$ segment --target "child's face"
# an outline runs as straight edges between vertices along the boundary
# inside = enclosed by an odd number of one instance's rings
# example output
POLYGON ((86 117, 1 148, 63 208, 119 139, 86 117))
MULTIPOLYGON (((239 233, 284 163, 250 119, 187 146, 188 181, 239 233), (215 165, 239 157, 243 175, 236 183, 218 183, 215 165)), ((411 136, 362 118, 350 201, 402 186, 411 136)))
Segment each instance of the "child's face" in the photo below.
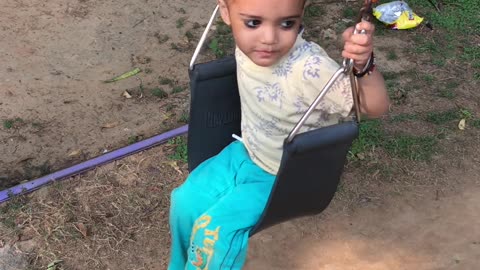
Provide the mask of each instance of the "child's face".
POLYGON ((222 17, 226 24, 230 25, 238 48, 244 53, 256 64, 260 66, 270 66, 274 64, 282 57, 287 54, 294 44, 299 30, 303 14, 304 0, 220 0, 220 4, 222 17))

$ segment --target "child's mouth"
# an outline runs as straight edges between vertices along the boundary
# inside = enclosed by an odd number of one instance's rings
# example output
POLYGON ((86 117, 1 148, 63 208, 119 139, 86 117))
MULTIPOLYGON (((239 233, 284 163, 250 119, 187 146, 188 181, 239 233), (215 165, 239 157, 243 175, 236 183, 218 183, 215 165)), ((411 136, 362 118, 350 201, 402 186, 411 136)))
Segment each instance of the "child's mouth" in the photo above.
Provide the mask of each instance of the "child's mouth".
POLYGON ((274 51, 258 50, 256 51, 255 51, 259 58, 271 58, 275 53, 274 51))

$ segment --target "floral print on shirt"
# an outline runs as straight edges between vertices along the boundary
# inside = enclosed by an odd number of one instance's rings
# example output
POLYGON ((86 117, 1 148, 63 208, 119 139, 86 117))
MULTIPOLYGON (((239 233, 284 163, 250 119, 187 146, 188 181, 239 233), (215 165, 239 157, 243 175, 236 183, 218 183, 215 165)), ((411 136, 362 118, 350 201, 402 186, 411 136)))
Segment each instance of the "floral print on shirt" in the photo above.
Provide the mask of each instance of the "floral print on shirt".
POLYGON ((266 83, 265 85, 257 87, 254 89, 257 94, 257 98, 258 102, 262 103, 266 102, 270 102, 276 105, 280 108, 282 108, 282 106, 284 95, 279 83, 275 83, 271 84, 270 83, 266 83))

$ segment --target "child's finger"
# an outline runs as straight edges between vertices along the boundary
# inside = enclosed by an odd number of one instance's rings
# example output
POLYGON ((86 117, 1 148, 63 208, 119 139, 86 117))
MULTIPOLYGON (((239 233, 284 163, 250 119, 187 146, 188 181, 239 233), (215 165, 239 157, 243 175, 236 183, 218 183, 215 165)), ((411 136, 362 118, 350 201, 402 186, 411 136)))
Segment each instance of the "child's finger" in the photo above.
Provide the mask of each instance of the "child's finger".
POLYGON ((353 34, 354 28, 355 27, 350 27, 348 28, 344 31, 342 35, 343 41, 350 41, 351 38, 353 34))
POLYGON ((351 36, 349 42, 355 43, 355 44, 363 46, 369 46, 372 42, 372 36, 368 34, 357 34, 351 36))
POLYGON ((343 50, 342 53, 342 57, 345 58, 354 60, 356 66, 362 66, 366 64, 370 56, 369 54, 356 54, 343 50))
POLYGON ((365 21, 359 22, 361 23, 356 24, 355 28, 359 33, 361 30, 365 30, 365 31, 370 34, 374 32, 375 28, 374 24, 370 23, 372 22, 365 21))
POLYGON ((361 46, 351 42, 347 42, 344 46, 344 50, 350 53, 359 55, 361 54, 370 55, 371 52, 373 48, 372 46, 361 46))

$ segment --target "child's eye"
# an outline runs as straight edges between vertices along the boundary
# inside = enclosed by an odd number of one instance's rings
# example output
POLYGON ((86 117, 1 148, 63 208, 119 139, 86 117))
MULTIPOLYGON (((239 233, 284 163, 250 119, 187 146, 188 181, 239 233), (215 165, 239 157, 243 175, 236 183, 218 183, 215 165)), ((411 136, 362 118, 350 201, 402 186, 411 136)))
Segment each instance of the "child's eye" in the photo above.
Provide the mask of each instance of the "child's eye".
POLYGON ((250 28, 254 28, 258 27, 261 23, 261 21, 259 20, 254 19, 252 20, 247 20, 244 22, 247 27, 250 28))
POLYGON ((293 27, 295 25, 295 21, 291 20, 286 20, 288 21, 284 21, 281 23, 281 27, 285 29, 289 29, 293 27))

